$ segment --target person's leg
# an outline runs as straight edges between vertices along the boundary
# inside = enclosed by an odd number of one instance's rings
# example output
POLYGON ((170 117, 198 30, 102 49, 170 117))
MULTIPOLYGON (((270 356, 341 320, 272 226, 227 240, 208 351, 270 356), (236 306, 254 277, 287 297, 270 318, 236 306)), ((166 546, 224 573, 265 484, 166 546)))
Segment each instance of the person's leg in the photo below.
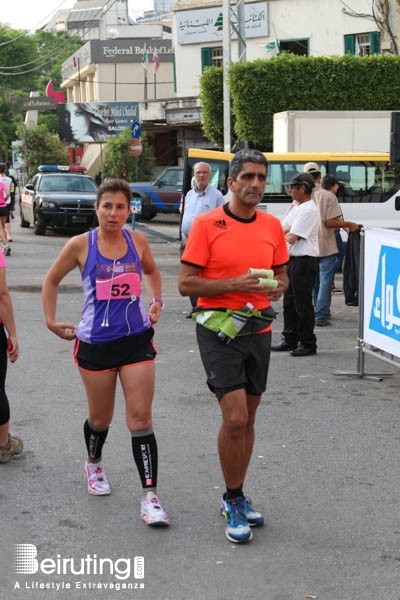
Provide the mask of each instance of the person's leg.
MULTIPOLYGON (((293 288, 292 273, 295 268, 296 259, 292 260, 288 263, 287 272, 289 280, 289 285, 283 296, 283 315, 284 325, 282 333, 282 337, 286 344, 288 350, 296 347, 298 342, 297 321, 298 318, 295 303, 294 292, 293 288)), ((277 347, 273 346, 274 351, 277 347)))
POLYGON ((125 399, 126 409, 126 423, 131 433, 133 457, 140 477, 143 491, 141 503, 141 518, 148 524, 154 526, 164 526, 169 524, 168 516, 162 508, 157 496, 158 458, 158 447, 152 424, 152 405, 154 393, 155 367, 154 361, 145 362, 123 367, 118 371, 125 399))
POLYGON ((0 216, 0 240, 3 244, 5 249, 6 247, 7 249, 7 234, 5 226, 6 222, 6 216, 0 216))
POLYGON ((315 321, 325 323, 330 319, 330 311, 332 291, 332 286, 336 267, 337 255, 336 254, 329 256, 319 258, 319 287, 315 307, 315 321))
POLYGON ((102 451, 108 432, 109 426, 111 422, 114 410, 116 382, 117 375, 115 371, 105 372, 96 372, 79 369, 80 374, 86 391, 88 404, 88 417, 84 425, 84 433, 88 456, 85 466, 86 473, 88 478, 88 492, 94 495, 108 495, 111 491, 102 464, 102 451))
MULTIPOLYGON (((314 352, 316 349, 316 337, 314 333, 314 326, 315 322, 314 307, 312 298, 315 279, 318 269, 318 258, 305 256, 297 258, 294 262, 294 266, 292 270, 291 277, 294 298, 294 302, 297 315, 297 331, 299 344, 314 352)), ((292 352, 297 352, 297 349, 292 352)))
POLYGON ((0 323, 0 463, 7 463, 13 456, 21 453, 23 449, 23 443, 21 438, 9 434, 10 412, 10 408, 8 398, 5 390, 5 386, 8 360, 7 355, 7 337, 4 330, 4 326, 0 323))

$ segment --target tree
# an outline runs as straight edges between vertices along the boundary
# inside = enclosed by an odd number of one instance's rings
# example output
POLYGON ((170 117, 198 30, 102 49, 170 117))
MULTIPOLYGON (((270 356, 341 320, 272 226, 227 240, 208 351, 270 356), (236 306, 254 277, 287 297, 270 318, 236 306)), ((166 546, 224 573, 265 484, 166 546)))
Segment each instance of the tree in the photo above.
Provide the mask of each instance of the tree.
POLYGON ((32 177, 37 171, 39 164, 68 164, 68 152, 64 145, 56 134, 50 133, 45 125, 32 126, 26 127, 21 123, 17 128, 17 133, 24 142, 21 151, 21 156, 26 166, 28 178, 32 177))
MULTIPOLYGON (((40 95, 44 96, 47 83, 51 78, 54 82, 54 86, 58 88, 61 82, 61 64, 84 43, 80 38, 70 36, 67 32, 51 33, 39 30, 32 34, 22 31, 14 30, 0 25, 1 64, 0 69, 0 120, 2 124, 0 136, 1 157, 7 160, 11 143, 16 138, 16 127, 23 121, 25 114, 15 101, 19 98, 28 98, 31 91, 38 91, 40 95)), ((55 116, 55 111, 40 111, 39 116, 39 124, 44 123, 50 131, 57 132, 58 120, 55 116)))
POLYGON ((132 140, 132 133, 130 128, 126 127, 121 132, 120 136, 108 138, 105 144, 104 150, 106 158, 102 170, 102 177, 123 178, 130 182, 141 181, 148 181, 153 179, 155 160, 151 148, 146 142, 146 137, 142 135, 142 152, 137 158, 128 153, 128 147, 132 140))

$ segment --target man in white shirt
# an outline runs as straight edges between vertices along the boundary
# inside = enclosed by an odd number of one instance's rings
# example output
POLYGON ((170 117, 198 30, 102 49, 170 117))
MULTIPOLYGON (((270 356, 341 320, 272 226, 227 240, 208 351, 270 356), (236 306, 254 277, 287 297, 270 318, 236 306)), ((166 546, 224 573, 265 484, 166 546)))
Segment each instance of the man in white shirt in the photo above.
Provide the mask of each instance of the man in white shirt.
POLYGON ((288 246, 290 259, 287 269, 289 284, 283 299, 283 309, 284 325, 281 342, 270 348, 275 351, 289 351, 292 357, 301 357, 315 355, 317 350, 316 339, 314 332, 315 319, 313 301, 313 290, 318 270, 318 257, 319 253, 318 236, 320 221, 319 211, 311 196, 315 184, 312 176, 301 172, 290 180, 290 192, 293 202, 282 223, 288 246))
MULTIPOLYGON (((199 162, 194 165, 194 187, 186 195, 184 202, 181 200, 180 212, 183 212, 181 222, 181 254, 182 254, 193 222, 197 216, 224 204, 224 198, 221 192, 210 184, 211 174, 211 168, 209 164, 204 162, 199 162)), ((196 306, 197 298, 190 296, 190 301, 193 308, 196 306)))

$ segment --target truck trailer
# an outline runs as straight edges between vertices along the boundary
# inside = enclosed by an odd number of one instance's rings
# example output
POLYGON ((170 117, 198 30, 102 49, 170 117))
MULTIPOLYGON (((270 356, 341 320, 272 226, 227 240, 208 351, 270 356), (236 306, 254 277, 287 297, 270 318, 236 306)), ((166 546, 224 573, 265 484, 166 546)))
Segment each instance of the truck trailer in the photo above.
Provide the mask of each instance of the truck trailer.
POLYGON ((273 129, 273 152, 390 152, 391 111, 285 111, 274 114, 273 129))

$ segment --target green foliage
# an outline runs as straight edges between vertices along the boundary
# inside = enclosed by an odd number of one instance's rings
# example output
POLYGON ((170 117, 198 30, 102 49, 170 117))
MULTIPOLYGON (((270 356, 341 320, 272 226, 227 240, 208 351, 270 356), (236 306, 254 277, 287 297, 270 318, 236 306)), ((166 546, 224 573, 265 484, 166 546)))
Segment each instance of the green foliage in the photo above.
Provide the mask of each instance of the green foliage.
MULTIPOLYGON (((17 125, 24 120, 25 114, 13 100, 17 98, 28 98, 31 91, 36 91, 44 97, 47 83, 53 79, 54 88, 58 89, 61 82, 61 67, 63 62, 77 50, 84 42, 76 37, 72 37, 66 32, 51 33, 39 30, 32 34, 0 26, 1 63, 0 68, 0 120, 2 124, 0 135, 0 145, 2 158, 8 158, 10 150, 11 141, 15 140, 17 125)), ((58 128, 58 122, 55 111, 39 111, 39 124, 44 123, 50 131, 56 132, 58 128)))
POLYGON ((102 177, 123 178, 130 182, 152 180, 154 176, 154 170, 155 160, 151 148, 147 143, 146 136, 142 136, 142 152, 137 158, 128 153, 128 147, 132 140, 132 133, 130 127, 125 127, 119 136, 107 138, 104 148, 105 156, 106 156, 102 170, 102 177))
POLYGON ((41 164, 68 164, 68 153, 64 145, 60 140, 58 136, 49 132, 47 128, 43 125, 25 127, 21 123, 17 128, 17 133, 20 139, 24 141, 21 151, 21 155, 26 165, 28 177, 32 177, 37 171, 37 167, 41 164))
POLYGON ((218 67, 209 67, 203 71, 200 80, 200 98, 202 109, 203 125, 203 129, 205 136, 216 143, 219 147, 223 147, 224 130, 223 123, 223 69, 218 67))
MULTIPOLYGON (((229 82, 231 98, 231 106, 235 135, 241 140, 247 140, 252 147, 268 151, 272 149, 273 135, 273 113, 290 110, 384 110, 395 111, 400 110, 400 55, 375 55, 361 58, 350 55, 339 57, 307 57, 284 53, 274 58, 232 64, 229 71, 229 82)), ((204 134, 218 146, 223 146, 223 68, 212 67, 204 71, 201 80, 201 93, 204 134)))

